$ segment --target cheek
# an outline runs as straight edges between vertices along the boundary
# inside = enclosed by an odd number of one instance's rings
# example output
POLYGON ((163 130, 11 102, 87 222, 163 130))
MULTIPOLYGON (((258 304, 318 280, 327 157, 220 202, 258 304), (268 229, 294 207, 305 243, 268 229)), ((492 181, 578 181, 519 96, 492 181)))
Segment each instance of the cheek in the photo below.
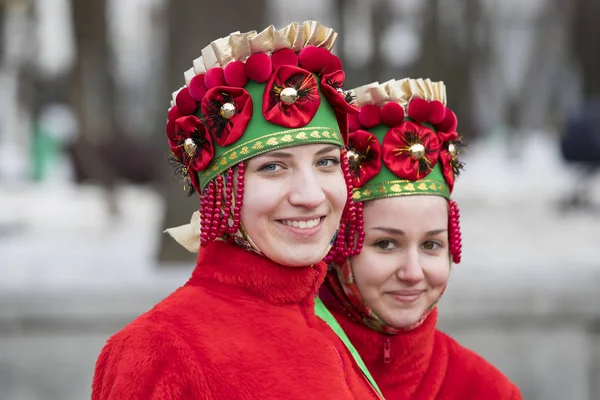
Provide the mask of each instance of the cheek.
POLYGON ((450 267, 449 262, 445 259, 439 259, 428 267, 425 268, 425 272, 428 282, 429 286, 433 288, 440 288, 446 286, 449 279, 450 271, 450 267))
POLYGON ((343 175, 341 171, 336 174, 331 174, 323 178, 321 185, 324 191, 337 212, 341 213, 347 201, 348 197, 348 189, 343 175))
POLYGON ((261 219, 268 218, 268 215, 275 211, 281 195, 276 189, 278 189, 267 182, 261 181, 254 179, 248 179, 245 183, 243 202, 241 213, 241 221, 246 230, 250 233, 256 226, 261 219))
POLYGON ((385 257, 371 253, 368 249, 362 251, 359 255, 351 258, 352 271, 359 290, 365 299, 376 297, 381 289, 394 271, 393 262, 385 257))

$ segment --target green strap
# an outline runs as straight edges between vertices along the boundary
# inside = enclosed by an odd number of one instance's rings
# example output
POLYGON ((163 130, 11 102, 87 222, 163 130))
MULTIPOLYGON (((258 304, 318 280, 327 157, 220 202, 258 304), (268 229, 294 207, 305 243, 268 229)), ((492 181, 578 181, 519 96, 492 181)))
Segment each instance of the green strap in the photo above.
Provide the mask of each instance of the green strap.
POLYGON ((350 352, 359 367, 372 386, 379 394, 383 399, 383 396, 375 381, 371 375, 359 354, 348 338, 344 331, 335 318, 319 298, 315 298, 315 311, 316 315, 326 322, 342 341, 350 352))

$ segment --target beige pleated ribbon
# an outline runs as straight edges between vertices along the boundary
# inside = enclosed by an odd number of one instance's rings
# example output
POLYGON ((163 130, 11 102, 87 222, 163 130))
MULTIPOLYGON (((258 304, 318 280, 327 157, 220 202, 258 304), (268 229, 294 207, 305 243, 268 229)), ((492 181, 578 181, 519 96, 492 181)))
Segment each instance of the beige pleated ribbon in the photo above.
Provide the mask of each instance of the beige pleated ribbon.
POLYGON ((446 105, 447 103, 445 83, 441 82, 433 82, 429 79, 416 79, 406 78, 401 80, 391 80, 383 83, 375 82, 355 88, 353 91, 357 99, 356 101, 358 106, 369 105, 374 105, 381 106, 389 102, 395 102, 401 105, 406 113, 409 102, 414 98, 420 98, 428 101, 437 100, 446 105))

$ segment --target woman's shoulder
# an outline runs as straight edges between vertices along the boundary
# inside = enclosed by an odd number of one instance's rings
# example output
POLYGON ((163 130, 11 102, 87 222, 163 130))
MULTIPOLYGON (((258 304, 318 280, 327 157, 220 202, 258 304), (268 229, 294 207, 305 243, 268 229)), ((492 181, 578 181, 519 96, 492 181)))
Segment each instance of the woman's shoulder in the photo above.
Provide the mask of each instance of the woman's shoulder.
POLYGON ((183 327, 188 321, 179 301, 180 294, 176 291, 152 309, 134 320, 107 340, 97 360, 93 383, 93 399, 141 398, 149 390, 168 390, 170 394, 160 398, 179 398, 174 394, 186 385, 201 386, 202 368, 196 359, 200 350, 197 345, 192 349, 183 327))
POLYGON ((522 398, 519 390, 515 384, 510 381, 508 377, 497 368, 477 353, 465 347, 448 335, 440 331, 436 331, 436 342, 438 346, 444 346, 448 356, 448 364, 446 380, 449 382, 453 382, 457 389, 464 385, 464 388, 468 388, 468 392, 477 396, 484 396, 480 398, 515 400, 519 400, 522 398))

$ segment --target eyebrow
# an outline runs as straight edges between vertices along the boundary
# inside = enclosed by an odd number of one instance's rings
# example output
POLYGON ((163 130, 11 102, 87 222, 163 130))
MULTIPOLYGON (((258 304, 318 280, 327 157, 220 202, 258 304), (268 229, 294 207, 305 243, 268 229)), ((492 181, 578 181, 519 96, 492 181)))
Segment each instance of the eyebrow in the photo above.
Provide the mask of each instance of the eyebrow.
MULTIPOLYGON (((275 151, 267 153, 257 156, 257 158, 261 157, 268 158, 292 158, 292 153, 287 152, 283 151, 275 151)), ((328 153, 334 150, 340 149, 338 148, 340 147, 335 145, 331 145, 323 148, 314 154, 316 155, 320 155, 328 153)))
POLYGON ((323 148, 316 153, 316 155, 320 155, 328 153, 335 150, 339 150, 339 146, 335 145, 331 145, 323 148))
MULTIPOLYGON (((404 231, 400 229, 382 226, 378 226, 370 229, 381 231, 390 234, 402 236, 407 235, 404 231)), ((426 236, 435 236, 442 233, 447 232, 447 229, 435 229, 437 230, 433 230, 426 232, 426 236)))

